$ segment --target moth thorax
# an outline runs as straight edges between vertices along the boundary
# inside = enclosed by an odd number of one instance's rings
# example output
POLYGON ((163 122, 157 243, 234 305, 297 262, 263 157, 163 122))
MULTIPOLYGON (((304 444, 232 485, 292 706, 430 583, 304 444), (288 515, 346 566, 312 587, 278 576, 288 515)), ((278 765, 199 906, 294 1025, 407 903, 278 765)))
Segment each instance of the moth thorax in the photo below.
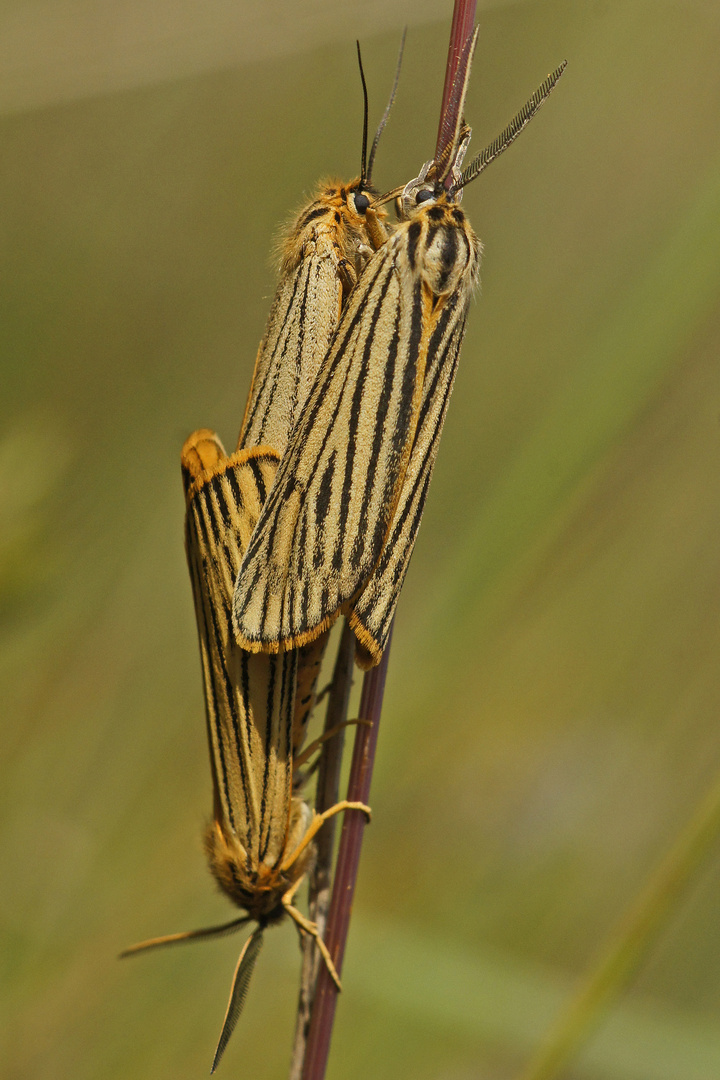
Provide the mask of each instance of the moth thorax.
POLYGON ((302 851, 299 857, 283 870, 280 865, 299 845, 311 819, 311 812, 302 799, 293 797, 287 841, 282 851, 266 852, 264 857, 257 862, 251 858, 238 838, 216 821, 210 823, 205 833, 204 843, 210 870, 221 890, 237 905, 254 918, 267 923, 283 917, 282 898, 295 882, 311 868, 315 853, 312 843, 302 851))
POLYGON ((460 210, 455 208, 434 207, 429 211, 426 226, 426 237, 423 256, 423 276, 428 287, 434 296, 447 296, 466 289, 471 290, 475 287, 478 265, 479 243, 460 210), (441 219, 437 211, 443 211, 441 219), (434 212, 438 216, 433 220, 434 212))

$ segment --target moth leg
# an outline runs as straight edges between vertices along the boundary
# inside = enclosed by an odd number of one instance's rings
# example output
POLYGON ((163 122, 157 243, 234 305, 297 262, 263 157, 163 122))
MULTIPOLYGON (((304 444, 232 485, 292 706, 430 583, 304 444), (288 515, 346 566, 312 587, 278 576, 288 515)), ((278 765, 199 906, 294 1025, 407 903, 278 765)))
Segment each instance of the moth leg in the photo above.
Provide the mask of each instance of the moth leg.
POLYGON ((369 823, 372 815, 370 807, 363 803, 344 800, 331 807, 320 814, 313 810, 313 818, 302 840, 292 853, 285 858, 281 864, 280 870, 284 872, 292 865, 312 841, 314 837, 325 822, 336 814, 346 810, 360 810, 365 814, 369 823))
POLYGON ((316 924, 307 919, 299 910, 292 905, 291 901, 294 894, 302 880, 302 877, 282 899, 283 906, 288 914, 294 921, 299 929, 315 939, 328 971, 338 990, 342 990, 341 981, 326 945, 319 933, 316 924))
POLYGON ((330 680, 316 695, 314 704, 316 706, 322 703, 322 701, 328 696, 333 684, 330 680))
POLYGON ((295 757, 294 762, 294 767, 299 767, 306 763, 315 751, 319 749, 321 745, 333 737, 343 729, 352 725, 359 725, 372 726, 372 721, 361 719, 352 719, 335 725, 310 743, 301 754, 295 757))
POLYGON ((343 291, 345 295, 349 294, 352 290, 357 282, 357 275, 355 270, 350 261, 343 256, 338 263, 338 274, 342 283, 343 291))
POLYGON ((386 241, 388 237, 387 231, 377 213, 372 207, 368 207, 365 214, 368 237, 373 245, 374 250, 378 250, 386 241))

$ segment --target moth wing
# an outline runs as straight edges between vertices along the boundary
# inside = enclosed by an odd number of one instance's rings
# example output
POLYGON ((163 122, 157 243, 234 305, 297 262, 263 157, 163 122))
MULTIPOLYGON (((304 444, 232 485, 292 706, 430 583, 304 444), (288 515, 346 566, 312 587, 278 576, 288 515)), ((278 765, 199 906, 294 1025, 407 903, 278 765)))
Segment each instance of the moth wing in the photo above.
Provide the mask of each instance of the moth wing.
POLYGON ((204 590, 220 608, 232 594, 235 577, 277 470, 279 454, 268 447, 256 447, 226 456, 219 439, 213 433, 204 429, 190 436, 183 447, 181 461, 187 497, 186 528, 187 547, 199 552, 203 561, 204 590))
POLYGON ((205 430, 193 434, 183 447, 182 464, 187 493, 186 546, 196 612, 205 689, 206 713, 215 795, 215 817, 237 836, 253 862, 281 858, 287 822, 272 819, 271 806, 288 803, 292 793, 292 725, 295 702, 296 655, 270 656, 248 654, 236 645, 232 631, 231 608, 235 576, 277 468, 278 453, 262 446, 226 457, 217 436, 205 430))
POLYGON ((358 598, 353 603, 349 621, 358 642, 358 662, 364 667, 371 667, 381 659, 418 532, 456 372, 466 319, 467 307, 457 296, 446 307, 435 329, 428 353, 429 358, 415 440, 390 530, 379 560, 358 598))
POLYGON ((285 275, 281 280, 269 315, 265 333, 259 348, 238 447, 269 445, 281 452, 285 451, 291 431, 314 382, 340 318, 342 290, 338 269, 338 257, 327 230, 314 243, 314 253, 304 256, 292 273, 285 275))
POLYGON ((380 555, 398 497, 415 432, 431 323, 429 301, 420 281, 404 265, 400 274, 396 268, 400 249, 395 235, 370 261, 346 305, 338 330, 292 437, 242 563, 235 588, 233 617, 236 639, 245 649, 273 651, 299 646, 319 635, 366 581, 380 555))
POLYGON ((388 535, 378 562, 359 596, 354 599, 349 619, 358 643, 357 658, 362 666, 368 667, 379 662, 387 640, 393 615, 412 553, 424 506, 455 375, 470 301, 478 281, 481 244, 457 207, 443 203, 422 208, 407 229, 409 242, 413 231, 424 240, 418 247, 427 286, 436 299, 435 311, 439 314, 432 327, 422 400, 412 452, 388 535))
POLYGON ((317 685, 325 652, 329 637, 329 630, 297 650, 298 660, 296 692, 293 722, 293 754, 299 754, 305 741, 308 726, 314 707, 317 702, 317 685))

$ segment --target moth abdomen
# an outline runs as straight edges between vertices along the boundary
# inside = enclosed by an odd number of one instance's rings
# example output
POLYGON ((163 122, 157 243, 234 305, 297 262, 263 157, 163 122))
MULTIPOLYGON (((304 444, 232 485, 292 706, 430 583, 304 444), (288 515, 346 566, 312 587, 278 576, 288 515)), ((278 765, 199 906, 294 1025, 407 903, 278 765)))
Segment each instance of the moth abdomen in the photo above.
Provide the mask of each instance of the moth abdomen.
POLYGON ((204 845, 210 871, 220 889, 229 899, 253 918, 265 925, 280 920, 286 912, 282 902, 284 896, 308 871, 312 865, 315 852, 314 845, 309 844, 292 864, 283 870, 282 865, 285 854, 297 847, 308 829, 312 815, 306 803, 300 797, 293 797, 290 806, 290 819, 286 843, 267 853, 261 861, 254 860, 235 834, 216 819, 210 822, 204 834, 204 845))

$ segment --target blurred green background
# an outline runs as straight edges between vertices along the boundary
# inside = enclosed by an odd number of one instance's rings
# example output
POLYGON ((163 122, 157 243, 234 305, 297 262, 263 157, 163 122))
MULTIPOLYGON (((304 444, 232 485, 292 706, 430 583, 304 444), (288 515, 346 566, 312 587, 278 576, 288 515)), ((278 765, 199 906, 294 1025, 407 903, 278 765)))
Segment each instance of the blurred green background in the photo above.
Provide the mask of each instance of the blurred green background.
MULTIPOLYGON (((568 58, 568 72, 522 139, 467 192, 464 205, 485 245, 482 294, 474 307, 420 539, 398 612, 372 802, 328 1078, 332 1079, 511 1080, 531 1054, 599 947, 720 768, 718 649, 720 485, 720 6, 713 2, 553 1, 480 5, 481 34, 467 107, 477 149, 494 138, 553 66, 568 58)), ((17 47, 0 86, 0 228, 2 232, 0 494, 2 769, 0 956, 3 1019, 0 1074, 13 1080, 198 1077, 208 1072, 241 939, 230 939, 118 964, 116 952, 139 939, 231 918, 206 873, 199 835, 212 804, 195 629, 183 548, 179 447, 193 427, 213 426, 233 445, 275 278, 268 256, 279 226, 324 175, 357 173, 362 115, 353 38, 362 38, 374 119, 387 98, 402 22, 410 22, 403 76, 375 172, 381 188, 407 180, 433 151, 452 4, 274 4, 191 5, 61 3, 10 6, 0 16, 17 47), (159 14, 177 31, 172 49, 157 46, 159 14)), ((705 1080, 720 1075, 720 869, 715 849, 633 984, 567 1076, 611 1080, 705 1080)), ((296 933, 288 924, 268 935, 243 1017, 220 1070, 223 1077, 282 1078, 288 1069, 299 961, 296 933)))

